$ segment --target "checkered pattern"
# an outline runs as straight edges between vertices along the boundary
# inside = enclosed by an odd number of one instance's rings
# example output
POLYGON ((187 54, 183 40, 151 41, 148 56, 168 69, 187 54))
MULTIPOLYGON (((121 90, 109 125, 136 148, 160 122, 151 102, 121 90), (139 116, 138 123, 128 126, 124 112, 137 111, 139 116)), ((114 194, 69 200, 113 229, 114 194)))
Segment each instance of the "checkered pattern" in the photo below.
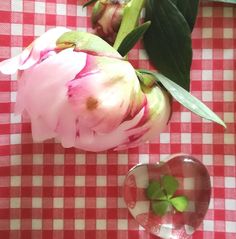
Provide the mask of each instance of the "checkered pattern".
MULTIPOLYGON (((191 88, 192 94, 203 100, 209 106, 225 121, 228 126, 226 130, 215 124, 202 119, 192 114, 177 103, 173 102, 173 113, 171 121, 166 129, 157 140, 134 149, 118 152, 110 151, 96 154, 73 149, 63 149, 57 141, 49 140, 41 144, 32 142, 30 125, 28 121, 14 114, 14 108, 17 87, 16 76, 11 76, 0 75, 0 234, 3 239, 13 239, 50 238, 54 239, 69 238, 89 239, 124 238, 155 238, 138 225, 127 210, 122 197, 123 192, 122 187, 125 175, 131 167, 140 162, 156 162, 164 159, 170 154, 181 152, 192 154, 206 165, 211 176, 212 186, 212 197, 210 203, 210 207, 202 224, 191 238, 195 239, 224 238, 229 239, 236 238, 236 183, 235 116, 236 67, 235 63, 236 53, 236 8, 231 5, 212 3, 201 5, 199 15, 193 35, 193 61, 191 75, 192 81, 191 88)), ((0 60, 15 56, 35 38, 51 27, 58 26, 64 26, 74 29, 91 30, 89 17, 91 12, 91 7, 82 10, 82 4, 86 1, 78 0, 40 0, 36 1, 22 0, 7 0, 0 3, 0 60)), ((130 55, 130 59, 135 67, 144 68, 151 68, 141 45, 137 45, 130 55)))

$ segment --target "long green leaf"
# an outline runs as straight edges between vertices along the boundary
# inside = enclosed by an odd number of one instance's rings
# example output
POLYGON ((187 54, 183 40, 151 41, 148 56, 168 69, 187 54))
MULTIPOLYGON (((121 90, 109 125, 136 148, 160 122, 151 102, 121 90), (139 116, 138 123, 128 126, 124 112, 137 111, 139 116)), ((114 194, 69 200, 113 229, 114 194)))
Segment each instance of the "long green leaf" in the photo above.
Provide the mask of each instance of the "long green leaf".
POLYGON ((156 80, 160 82, 177 101, 194 113, 206 119, 210 120, 219 124, 226 128, 226 125, 222 119, 218 116, 210 109, 203 103, 184 89, 163 75, 159 73, 154 73, 149 71, 143 70, 139 72, 153 75, 156 79, 156 80))
POLYGON ((117 51, 123 56, 125 56, 133 47, 137 42, 143 35, 149 27, 151 23, 150 21, 149 21, 137 27, 127 35, 121 43, 117 51))
POLYGON ((197 15, 198 11, 199 0, 172 0, 172 1, 177 7, 184 17, 188 23, 189 26, 191 31, 193 30, 197 15))
POLYGON ((208 0, 210 1, 217 2, 230 3, 236 4, 236 0, 208 0))
POLYGON ((187 90, 189 90, 190 86, 190 69, 192 61, 192 52, 190 30, 189 26, 182 14, 178 9, 175 4, 172 3, 171 0, 148 0, 146 7, 146 20, 151 20, 151 25, 144 35, 144 46, 151 61, 156 68, 163 74, 187 90))

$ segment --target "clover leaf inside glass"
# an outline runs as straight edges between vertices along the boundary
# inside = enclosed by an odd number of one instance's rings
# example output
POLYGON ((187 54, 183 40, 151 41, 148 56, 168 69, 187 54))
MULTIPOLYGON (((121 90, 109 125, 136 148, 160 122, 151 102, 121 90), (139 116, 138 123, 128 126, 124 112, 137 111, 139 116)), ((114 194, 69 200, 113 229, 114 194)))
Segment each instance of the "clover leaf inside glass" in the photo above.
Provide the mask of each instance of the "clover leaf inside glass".
POLYGON ((179 212, 183 212, 187 209, 188 205, 189 202, 187 197, 183 195, 178 196, 174 196, 179 186, 179 184, 178 180, 174 177, 170 175, 165 175, 160 178, 160 180, 151 180, 146 190, 146 194, 147 198, 151 201, 151 208, 154 214, 157 215, 162 216, 166 214, 166 213, 171 210, 167 210, 171 207, 175 209, 175 210, 179 212))

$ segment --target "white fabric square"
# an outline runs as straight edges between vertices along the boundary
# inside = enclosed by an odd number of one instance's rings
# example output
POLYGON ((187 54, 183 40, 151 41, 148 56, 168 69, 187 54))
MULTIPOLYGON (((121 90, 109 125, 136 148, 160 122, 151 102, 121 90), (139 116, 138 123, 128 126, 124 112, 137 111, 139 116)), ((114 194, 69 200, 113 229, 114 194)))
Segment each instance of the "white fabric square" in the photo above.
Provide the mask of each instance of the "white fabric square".
POLYGON ((139 154, 139 162, 142 163, 148 163, 149 161, 149 155, 147 154, 139 154))
POLYGON ((32 183, 33 185, 31 186, 42 186, 43 179, 42 181, 42 176, 38 175, 37 176, 33 176, 32 183))
POLYGON ((16 35, 21 36, 23 32, 22 29, 22 24, 11 24, 11 33, 12 35, 16 35))
POLYGON ((210 220, 204 220, 203 223, 203 227, 204 231, 214 231, 214 221, 210 220))
POLYGON ((21 204, 21 198, 11 198, 10 201, 10 208, 20 208, 21 204))
POLYGON ((236 179, 233 177, 226 177, 224 178, 225 182, 225 187, 228 188, 235 188, 236 186, 236 181, 235 183, 236 179))
POLYGON ((75 208, 84 208, 85 206, 85 198, 79 197, 77 198, 75 198, 75 208))
POLYGON ((54 219, 53 222, 53 230, 62 230, 64 226, 64 223, 62 219, 54 219))
POLYGON ((187 144, 191 143, 191 134, 189 133, 182 133, 181 136, 181 143, 186 143, 187 144))
POLYGON ((33 157, 33 164, 36 165, 42 165, 43 163, 43 154, 34 154, 33 157))
POLYGON ((234 221, 227 221, 226 220, 225 225, 226 232, 231 233, 236 233, 236 222, 234 221))
POLYGON ((181 112, 181 122, 187 122, 185 123, 190 122, 191 122, 191 113, 189 112, 181 112))
POLYGON ((224 28, 223 31, 223 37, 228 39, 232 39, 233 37, 233 29, 231 28, 224 28))
POLYGON ((128 228, 128 221, 125 219, 118 219, 117 222, 118 220, 117 225, 117 229, 120 230, 127 230, 128 228))
POLYGON ((38 197, 33 197, 32 200, 32 208, 42 208, 42 198, 38 197))
POLYGON ((99 186, 106 186, 107 184, 107 177, 105 176, 96 176, 96 185, 99 186))
POLYGON ((75 219, 74 224, 75 230, 84 230, 85 228, 85 221, 81 219, 75 219))
POLYGON ((106 208, 107 204, 106 201, 107 203, 106 198, 99 197, 97 198, 96 199, 96 208, 106 208))
POLYGON ((203 49, 202 52, 202 59, 212 59, 213 55, 213 50, 211 49, 203 49))
POLYGON ((76 163, 76 164, 81 165, 81 164, 84 165, 85 163, 85 155, 81 154, 77 154, 75 159, 76 163))
POLYGON ((62 186, 60 187, 64 186, 64 177, 62 176, 54 176, 54 186, 62 186))
POLYGON ((206 38, 204 39, 208 38, 212 38, 212 34, 213 36, 212 31, 213 33, 212 28, 203 28, 202 31, 202 38, 206 38))
POLYGON ((211 70, 202 70, 202 80, 211 81, 213 78, 213 71, 211 70))
POLYGON ((164 143, 169 144, 170 142, 170 133, 161 133, 160 136, 160 143, 164 143))
POLYGON ((87 9, 82 7, 83 6, 77 5, 77 16, 86 17, 87 15, 87 9))
POLYGON ((11 176, 11 187, 17 187, 21 186, 21 177, 19 176, 11 176))
POLYGON ((107 164, 107 155, 103 154, 98 154, 97 157, 97 164, 103 165, 107 164))
POLYGON ((85 176, 75 176, 75 186, 78 186, 76 187, 80 186, 84 186, 85 184, 85 176))
POLYGON ((60 197, 56 198, 53 198, 53 208, 63 208, 64 206, 64 198, 58 198, 60 197))
POLYGON ((106 228, 106 220, 102 219, 97 219, 96 222, 96 229, 99 230, 105 230, 106 228))
POLYGON ((19 230, 20 228, 20 219, 11 219, 10 222, 10 229, 13 230, 19 230))
POLYGON ((128 161, 128 155, 126 154, 118 154, 118 164, 125 164, 126 165, 128 161))
POLYGON ((66 4, 56 4, 56 14, 59 15, 66 15, 66 4))
POLYGON ((18 0, 16 1, 11 1, 11 11, 16 12, 22 12, 23 10, 23 0, 18 0))
POLYGON ((32 219, 32 229, 35 230, 41 230, 42 228, 42 220, 40 219, 32 219))
POLYGON ((203 14, 202 12, 203 17, 212 17, 213 13, 212 15, 213 10, 212 12, 212 7, 203 7, 203 14))
POLYGON ((35 7, 35 13, 44 14, 45 12, 45 2, 38 2, 36 1, 34 5, 35 7))

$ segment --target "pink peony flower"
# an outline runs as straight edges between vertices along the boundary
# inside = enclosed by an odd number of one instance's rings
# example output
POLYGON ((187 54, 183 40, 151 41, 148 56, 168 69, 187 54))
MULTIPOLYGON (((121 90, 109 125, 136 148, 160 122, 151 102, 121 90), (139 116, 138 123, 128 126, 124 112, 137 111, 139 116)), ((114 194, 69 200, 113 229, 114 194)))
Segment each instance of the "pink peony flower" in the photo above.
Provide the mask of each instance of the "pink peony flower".
POLYGON ((120 56, 118 52, 100 38, 92 34, 75 32, 63 27, 59 27, 50 30, 37 39, 19 55, 0 63, 0 71, 5 74, 12 74, 18 71, 18 89, 16 107, 16 113, 26 113, 31 121, 33 140, 39 142, 52 138, 57 138, 65 148, 74 147, 94 152, 110 149, 125 149, 137 146, 149 140, 159 133, 166 125, 170 115, 170 104, 168 95, 163 89, 157 86, 146 86, 140 83, 131 64, 120 56))

